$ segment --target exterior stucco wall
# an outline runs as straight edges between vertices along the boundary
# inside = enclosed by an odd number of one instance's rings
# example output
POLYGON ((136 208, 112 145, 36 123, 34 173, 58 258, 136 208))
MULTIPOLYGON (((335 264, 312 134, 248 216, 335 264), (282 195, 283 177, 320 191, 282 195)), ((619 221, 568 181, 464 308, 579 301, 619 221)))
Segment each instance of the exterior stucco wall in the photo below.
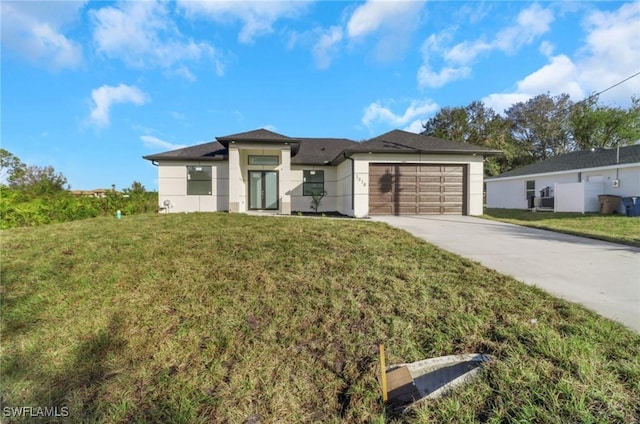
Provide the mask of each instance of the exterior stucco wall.
POLYGON ((356 154, 352 156, 355 161, 354 192, 354 217, 365 217, 369 215, 369 163, 409 163, 466 165, 467 170, 466 191, 467 215, 481 215, 483 211, 483 157, 474 155, 451 155, 417 154, 385 154, 376 153, 372 154, 356 154))
POLYGON ((483 165, 481 156, 460 155, 370 154, 354 154, 353 161, 345 160, 337 166, 318 166, 290 165, 290 147, 277 145, 270 146, 239 144, 229 145, 229 161, 167 161, 159 163, 159 207, 166 199, 172 202, 171 212, 219 211, 244 212, 248 211, 248 174, 250 170, 275 170, 279 172, 279 213, 287 214, 294 210, 311 211, 311 198, 302 194, 303 171, 312 169, 323 170, 325 174, 325 189, 328 194, 320 204, 319 211, 337 211, 346 215, 365 217, 369 215, 369 163, 400 163, 463 164, 467 167, 466 194, 467 214, 472 215, 482 215, 483 165), (191 165, 203 165, 212 166, 212 194, 207 196, 190 196, 186 195, 187 177, 187 168, 191 165), (248 165, 248 155, 278 155, 280 159, 278 166, 248 165))
POLYGON ((158 195, 159 208, 163 208, 165 200, 171 201, 171 206, 168 212, 203 212, 224 211, 228 210, 229 195, 228 190, 228 163, 220 161, 210 161, 172 162, 158 162, 158 195), (187 195, 187 166, 212 166, 212 195, 187 195))
MULTIPOLYGON (((595 168, 584 170, 576 170, 567 172, 550 174, 541 174, 486 181, 487 189, 487 207, 492 208, 524 209, 528 207, 526 196, 526 181, 535 180, 535 195, 540 197, 540 190, 548 186, 553 190, 556 184, 584 182, 593 183, 602 183, 602 190, 599 194, 609 194, 623 197, 640 196, 640 164, 618 167, 595 168), (613 185, 614 179, 619 181, 618 188, 613 185)), ((597 196, 589 189, 589 197, 597 196)), ((589 199, 585 199, 586 204, 594 204, 589 199)), ((624 212, 620 206, 619 213, 624 212)), ((555 197, 555 191, 550 194, 555 197)), ((586 187, 577 185, 574 187, 586 187)))
POLYGON ((337 188, 336 207, 337 211, 344 215, 353 216, 352 193, 352 164, 351 160, 346 160, 337 166, 336 173, 336 190, 337 188))
POLYGON ((293 165, 290 173, 291 179, 290 183, 291 203, 291 210, 296 211, 301 211, 305 212, 312 211, 311 204, 312 196, 303 196, 303 179, 304 171, 309 170, 320 170, 324 171, 324 188, 327 195, 322 198, 318 210, 320 212, 333 211, 337 211, 337 200, 339 196, 337 179, 336 175, 337 171, 336 167, 331 166, 297 165, 293 165))
POLYGON ((232 204, 237 206, 231 209, 232 212, 246 212, 249 210, 248 199, 248 185, 249 171, 254 170, 273 170, 278 172, 279 183, 278 192, 278 198, 279 212, 285 214, 289 214, 291 210, 291 198, 290 193, 291 189, 290 160, 291 155, 290 146, 286 145, 281 145, 265 146, 260 144, 240 143, 236 143, 229 146, 229 168, 232 173, 230 174, 229 189, 232 204), (262 156, 279 156, 278 165, 249 165, 249 155, 262 156))

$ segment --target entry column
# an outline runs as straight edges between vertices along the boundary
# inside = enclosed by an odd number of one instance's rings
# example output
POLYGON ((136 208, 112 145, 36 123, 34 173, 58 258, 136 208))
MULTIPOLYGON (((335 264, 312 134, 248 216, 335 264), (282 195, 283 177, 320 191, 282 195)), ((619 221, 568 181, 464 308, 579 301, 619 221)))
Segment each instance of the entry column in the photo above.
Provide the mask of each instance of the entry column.
POLYGON ((240 188, 242 187, 241 180, 241 169, 240 164, 239 151, 237 147, 233 147, 230 145, 228 149, 229 171, 229 212, 240 212, 240 188))

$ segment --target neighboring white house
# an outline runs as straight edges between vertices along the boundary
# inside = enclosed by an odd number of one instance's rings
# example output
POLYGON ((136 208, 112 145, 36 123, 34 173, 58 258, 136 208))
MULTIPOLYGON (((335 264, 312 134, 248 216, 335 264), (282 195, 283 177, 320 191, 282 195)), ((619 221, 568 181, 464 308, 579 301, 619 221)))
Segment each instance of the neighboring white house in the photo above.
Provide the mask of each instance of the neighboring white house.
MULTIPOLYGON (((530 165, 509 171, 486 180, 487 208, 527 209, 532 207, 532 196, 536 197, 535 204, 561 212, 598 212, 600 207, 598 196, 603 194, 624 197, 640 196, 640 144, 613 149, 597 149, 573 152, 555 157, 530 165)), ((625 211, 622 203, 616 212, 623 214, 625 211)))
POLYGON ((226 211, 232 212, 267 211, 289 214, 293 211, 311 211, 312 195, 323 194, 318 211, 335 211, 349 216, 364 217, 375 214, 451 214, 482 215, 483 183, 483 158, 501 152, 465 143, 456 142, 395 130, 364 142, 332 138, 295 138, 261 129, 222 137, 213 142, 143 157, 158 166, 159 207, 169 212, 226 211))

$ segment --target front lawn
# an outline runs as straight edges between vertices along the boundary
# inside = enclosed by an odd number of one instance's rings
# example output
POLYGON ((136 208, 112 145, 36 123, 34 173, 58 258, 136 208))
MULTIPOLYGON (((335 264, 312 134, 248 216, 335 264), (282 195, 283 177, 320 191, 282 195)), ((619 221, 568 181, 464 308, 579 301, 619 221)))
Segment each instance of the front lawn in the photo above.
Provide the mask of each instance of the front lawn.
POLYGON ((527 210, 505 209, 485 209, 483 217, 489 219, 537 228, 546 229, 571 234, 636 246, 640 247, 640 217, 629 217, 617 214, 609 215, 601 215, 594 213, 569 213, 535 212, 527 210))
POLYGON ((640 400, 640 336, 605 318, 445 251, 384 224, 362 220, 261 217, 222 213, 206 214, 138 215, 118 220, 106 217, 39 227, 2 231, 0 385, 3 409, 20 406, 69 408, 65 422, 173 422, 177 423, 376 422, 586 422, 637 423, 640 400), (383 406, 379 390, 377 343, 386 344, 388 365, 450 354, 480 352, 497 358, 476 381, 441 399, 430 401, 408 416, 397 416, 383 406))

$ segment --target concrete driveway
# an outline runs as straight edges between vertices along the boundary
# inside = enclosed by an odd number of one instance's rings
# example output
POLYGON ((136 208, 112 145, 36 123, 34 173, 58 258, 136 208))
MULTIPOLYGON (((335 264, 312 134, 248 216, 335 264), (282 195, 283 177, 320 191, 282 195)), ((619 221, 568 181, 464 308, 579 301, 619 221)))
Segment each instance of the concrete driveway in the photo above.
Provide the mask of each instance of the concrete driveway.
POLYGON ((487 267, 543 289, 552 294, 570 301, 579 303, 604 316, 622 323, 640 333, 640 248, 606 242, 465 216, 424 216, 375 216, 373 220, 384 222, 407 231, 418 237, 449 251, 479 262, 487 267))

